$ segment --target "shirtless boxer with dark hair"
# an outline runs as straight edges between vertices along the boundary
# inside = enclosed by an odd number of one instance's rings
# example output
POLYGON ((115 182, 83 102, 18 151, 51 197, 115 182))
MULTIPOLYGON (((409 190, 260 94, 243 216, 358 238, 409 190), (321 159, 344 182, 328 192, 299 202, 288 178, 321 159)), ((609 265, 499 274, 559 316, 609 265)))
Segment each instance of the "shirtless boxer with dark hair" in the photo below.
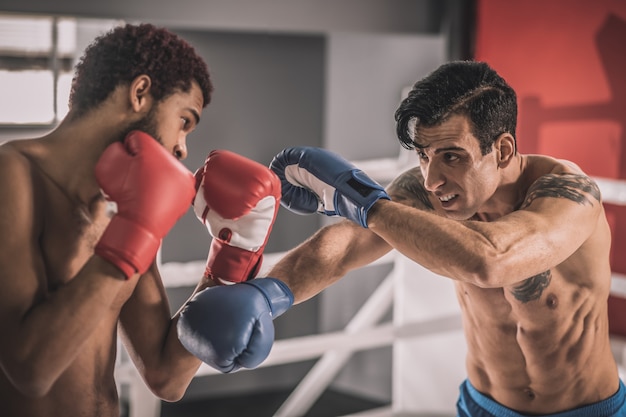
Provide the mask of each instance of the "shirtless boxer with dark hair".
POLYGON ((270 165, 282 180, 284 206, 293 211, 340 216, 346 219, 325 227, 290 252, 267 274, 286 285, 285 294, 295 296, 295 303, 306 301, 351 271, 374 261, 393 249, 434 272, 454 280, 461 309, 467 343, 467 380, 461 384, 457 410, 460 417, 513 417, 524 416, 595 417, 626 416, 626 392, 610 349, 607 307, 611 276, 609 257, 611 238, 598 187, 576 164, 546 156, 519 154, 516 144, 517 103, 515 91, 486 63, 464 61, 447 63, 417 83, 396 112, 398 137, 404 146, 419 153, 419 166, 402 173, 385 190, 341 157, 323 149, 304 147, 285 148, 270 165))
POLYGON ((207 262, 207 274, 200 278, 195 293, 218 282, 250 279, 257 270, 265 240, 274 218, 280 195, 280 182, 267 167, 225 151, 212 152, 195 176, 179 162, 187 156, 186 137, 198 125, 202 111, 211 99, 212 86, 206 64, 187 42, 165 29, 144 24, 120 26, 94 40, 77 65, 70 97, 70 111, 60 125, 44 137, 6 142, 0 148, 0 283, 0 415, 23 417, 68 416, 118 416, 120 411, 114 376, 118 328, 128 352, 148 387, 160 398, 170 402, 181 398, 201 363, 180 344, 176 329, 177 313, 173 318, 155 260, 162 239, 192 204, 204 207, 201 219, 213 234, 231 228, 240 239, 214 239, 207 262), (252 215, 258 222, 239 224, 230 214, 242 218, 252 215), (226 173, 222 166, 243 174, 239 177, 226 173), (265 202, 259 211, 258 200, 265 202))

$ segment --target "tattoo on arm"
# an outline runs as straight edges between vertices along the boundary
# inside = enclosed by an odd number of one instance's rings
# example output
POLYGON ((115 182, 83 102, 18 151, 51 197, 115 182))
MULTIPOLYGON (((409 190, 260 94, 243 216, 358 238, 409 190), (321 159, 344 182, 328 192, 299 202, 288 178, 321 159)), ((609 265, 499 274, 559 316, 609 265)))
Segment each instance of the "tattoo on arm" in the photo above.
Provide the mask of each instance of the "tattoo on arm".
POLYGON ((550 270, 547 271, 527 279, 517 286, 511 292, 515 298, 523 303, 539 299, 544 291, 550 284, 552 276, 550 270))
POLYGON ((549 174, 539 178, 529 189, 525 200, 521 208, 529 206, 535 199, 543 197, 564 198, 568 199, 582 205, 592 204, 588 197, 588 194, 600 203, 601 198, 600 191, 596 183, 588 177, 584 175, 570 174, 549 174))
POLYGON ((388 186, 388 191, 394 201, 420 209, 425 210, 435 210, 429 199, 429 192, 424 188, 422 175, 419 168, 412 168, 399 176, 388 186))

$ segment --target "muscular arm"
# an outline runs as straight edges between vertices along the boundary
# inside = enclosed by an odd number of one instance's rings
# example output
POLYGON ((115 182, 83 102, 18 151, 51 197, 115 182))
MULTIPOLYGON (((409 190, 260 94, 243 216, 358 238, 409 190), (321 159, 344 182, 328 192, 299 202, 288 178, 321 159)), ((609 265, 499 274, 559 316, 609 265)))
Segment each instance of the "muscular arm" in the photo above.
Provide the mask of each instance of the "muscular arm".
MULTIPOLYGON (((268 274, 287 283, 293 292, 297 303, 307 300, 335 282, 352 270, 365 266, 384 255, 393 248, 386 242, 368 229, 365 229, 351 221, 344 220, 321 229, 306 241, 288 253, 268 274)), ((402 174, 387 187, 387 191, 396 203, 422 210, 433 210, 427 193, 415 178, 419 173, 419 169, 413 169, 402 174)))
POLYGON ((568 258, 578 249, 596 226, 601 209, 600 194, 596 185, 586 175, 570 174, 548 174, 538 179, 530 188, 521 208, 492 222, 458 221, 449 219, 390 201, 378 201, 369 214, 369 228, 403 254, 436 273, 484 287, 501 287, 514 284, 530 277, 539 275, 568 258))
POLYGON ((0 293, 0 332, 3 336, 0 340, 0 363, 4 373, 17 389, 26 395, 43 396, 74 360, 103 318, 116 308, 115 301, 123 288, 133 284, 123 280, 120 272, 110 264, 97 257, 92 257, 71 281, 50 293, 47 272, 38 242, 41 226, 42 209, 37 201, 37 193, 32 183, 28 163, 0 150, 0 234, 2 238, 2 247, 0 251, 0 278, 2 286, 0 293))
POLYGON ((294 295, 295 303, 302 302, 312 297, 341 278, 349 271, 364 266, 387 253, 392 248, 376 235, 348 220, 343 220, 332 225, 324 227, 303 243, 291 251, 268 272, 267 276, 277 278, 287 283, 294 295))
MULTIPOLYGON (((120 332, 129 355, 152 391, 159 397, 168 401, 176 401, 182 397, 202 362, 187 351, 180 343, 177 335, 176 324, 178 317, 178 312, 172 317, 170 313, 170 308, 165 289, 157 269, 154 264, 148 272, 141 277, 133 294, 123 307, 120 317, 120 332)), ((205 288, 205 284, 201 282, 193 294, 205 288)))

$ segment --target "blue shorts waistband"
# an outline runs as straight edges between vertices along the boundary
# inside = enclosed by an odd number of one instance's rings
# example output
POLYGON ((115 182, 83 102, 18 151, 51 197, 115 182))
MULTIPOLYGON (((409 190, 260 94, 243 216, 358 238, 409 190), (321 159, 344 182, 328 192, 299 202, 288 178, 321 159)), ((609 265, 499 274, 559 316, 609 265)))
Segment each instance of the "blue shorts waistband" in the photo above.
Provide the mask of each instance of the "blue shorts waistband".
MULTIPOLYGON (((618 391, 613 395, 605 400, 567 411, 543 416, 545 417, 587 417, 591 416, 606 417, 626 416, 626 388, 620 379, 618 391), (617 414, 620 410, 623 413, 617 414)), ((488 417, 486 415, 500 417, 529 417, 503 406, 475 389, 467 379, 461 386, 461 397, 458 404, 463 403, 463 397, 465 393, 466 399, 472 402, 487 413, 475 417, 488 417)))

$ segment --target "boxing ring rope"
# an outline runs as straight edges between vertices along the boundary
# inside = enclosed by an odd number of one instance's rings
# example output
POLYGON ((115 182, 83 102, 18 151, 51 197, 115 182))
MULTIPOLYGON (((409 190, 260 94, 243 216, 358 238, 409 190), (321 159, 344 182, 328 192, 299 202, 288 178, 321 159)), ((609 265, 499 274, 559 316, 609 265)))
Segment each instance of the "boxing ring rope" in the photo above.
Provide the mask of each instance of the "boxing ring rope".
MULTIPOLYGON (((595 181, 601 190, 603 202, 617 205, 626 206, 626 181, 606 178, 594 177, 595 181)), ((626 298, 626 275, 625 275, 614 272, 612 273, 611 288, 611 294, 619 297, 626 298)))
MULTIPOLYGON (((398 274, 397 261, 401 254, 393 251, 366 267, 392 264, 393 268, 344 329, 340 331, 276 340, 269 356, 259 367, 265 367, 320 358, 276 412, 275 417, 293 417, 304 416, 355 352, 392 345, 399 340, 461 330, 462 326, 460 314, 452 314, 437 318, 398 325, 391 322, 379 323, 383 316, 389 312, 394 303, 394 277, 398 274)), ((119 360, 116 369, 118 384, 129 384, 129 417, 160 417, 160 401, 148 391, 135 368, 129 360, 119 360)), ((166 288, 181 287, 194 287, 205 268, 205 260, 184 263, 170 262, 161 265, 161 272, 166 288)), ((386 183, 407 167, 409 161, 396 158, 385 158, 354 163, 379 182, 386 183)), ((601 178, 594 178, 601 189, 603 202, 626 206, 626 181, 601 178)), ((613 273, 610 294, 626 298, 626 275, 613 273)), ((284 253, 266 254, 261 275, 286 254, 284 253)), ((392 415, 391 406, 359 414, 365 416, 392 415)), ((220 373, 204 363, 199 369, 196 376, 216 375, 220 373)))

